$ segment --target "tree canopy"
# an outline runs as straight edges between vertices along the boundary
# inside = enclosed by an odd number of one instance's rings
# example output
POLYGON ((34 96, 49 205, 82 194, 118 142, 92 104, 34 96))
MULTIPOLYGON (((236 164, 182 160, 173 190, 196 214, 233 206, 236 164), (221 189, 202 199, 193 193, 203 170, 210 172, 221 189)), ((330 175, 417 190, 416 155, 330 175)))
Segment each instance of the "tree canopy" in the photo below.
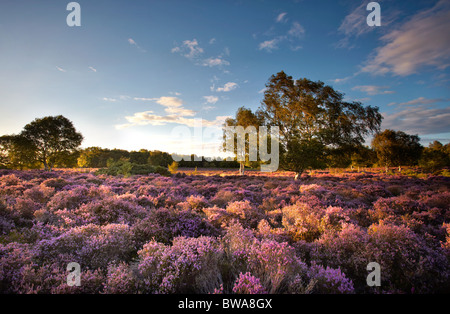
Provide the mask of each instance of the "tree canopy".
POLYGON ((420 142, 420 138, 416 135, 409 135, 402 131, 396 131, 387 129, 382 132, 377 133, 372 141, 372 146, 376 152, 378 158, 379 164, 386 167, 395 166, 406 166, 415 165, 419 159, 423 148, 420 142))
POLYGON ((5 135, 0 138, 1 158, 7 167, 18 168, 32 168, 36 167, 36 163, 41 163, 46 170, 56 165, 62 165, 75 166, 78 155, 77 149, 81 144, 83 137, 81 133, 77 132, 72 122, 60 114, 59 116, 49 116, 42 118, 38 118, 26 125, 21 133, 17 135, 5 135))
MULTIPOLYGON (((366 136, 379 131, 382 118, 377 107, 364 106, 359 102, 350 102, 344 101, 344 95, 320 81, 314 81, 304 78, 295 80, 282 71, 271 76, 267 84, 261 104, 255 115, 254 121, 268 127, 275 126, 279 127, 280 133, 280 169, 294 171, 300 174, 305 170, 311 168, 325 168, 326 156, 335 150, 348 151, 363 144, 366 136)), ((239 108, 235 119, 230 120, 231 124, 239 124, 239 117, 253 117, 250 113, 239 108)))

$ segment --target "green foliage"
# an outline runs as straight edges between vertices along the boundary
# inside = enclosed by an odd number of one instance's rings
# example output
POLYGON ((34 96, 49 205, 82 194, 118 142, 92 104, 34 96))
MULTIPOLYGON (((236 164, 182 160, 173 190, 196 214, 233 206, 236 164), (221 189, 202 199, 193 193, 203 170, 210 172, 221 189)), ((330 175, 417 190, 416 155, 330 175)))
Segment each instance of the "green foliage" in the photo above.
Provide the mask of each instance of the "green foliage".
POLYGON ((35 147, 33 143, 29 140, 22 136, 18 135, 7 135, 0 137, 0 164, 3 168, 20 169, 29 169, 38 168, 39 165, 35 157, 35 147))
POLYGON ((380 165, 385 167, 398 166, 409 166, 416 165, 420 157, 423 147, 419 144, 420 138, 416 135, 410 135, 403 132, 386 129, 382 132, 376 134, 372 142, 372 147, 376 152, 380 165))
POLYGON ((43 164, 45 169, 52 168, 54 161, 61 157, 61 154, 69 154, 75 151, 76 148, 81 145, 83 137, 74 127, 72 122, 60 114, 59 116, 50 116, 36 119, 30 123, 26 125, 20 135, 24 139, 29 142, 34 149, 34 154, 37 160, 43 164))
POLYGON ((442 145, 439 141, 435 141, 423 150, 421 158, 419 161, 419 164, 424 170, 433 172, 441 169, 445 167, 450 167, 450 152, 449 150, 450 144, 442 145))
POLYGON ((280 130, 280 167, 285 170, 295 171, 300 173, 309 168, 323 168, 325 164, 325 153, 335 150, 344 151, 348 154, 349 149, 362 145, 366 136, 379 130, 382 118, 377 107, 365 106, 358 102, 345 102, 343 94, 326 85, 320 81, 315 82, 305 78, 294 80, 282 71, 272 76, 267 84, 263 100, 257 114, 258 118, 268 126, 278 126, 280 130))
POLYGON ((104 174, 116 176, 121 175, 127 177, 134 175, 147 175, 153 173, 157 173, 164 176, 169 176, 170 172, 164 167, 158 166, 154 166, 147 164, 140 164, 132 163, 126 159, 121 159, 115 162, 112 158, 107 161, 107 168, 100 169, 95 173, 100 174, 104 174))
POLYGON ((364 146, 359 146, 351 155, 351 165, 357 167, 371 167, 375 165, 377 161, 377 157, 376 152, 372 149, 368 147, 364 146))

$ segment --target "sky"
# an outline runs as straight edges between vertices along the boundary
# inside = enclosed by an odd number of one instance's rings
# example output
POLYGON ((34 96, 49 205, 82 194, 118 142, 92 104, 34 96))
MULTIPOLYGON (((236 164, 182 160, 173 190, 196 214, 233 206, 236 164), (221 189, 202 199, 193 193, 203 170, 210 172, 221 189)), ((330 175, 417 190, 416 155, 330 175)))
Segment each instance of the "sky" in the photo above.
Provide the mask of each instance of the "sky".
POLYGON ((84 137, 82 147, 94 146, 132 150, 143 149, 210 156, 218 155, 220 129, 225 118, 234 115, 241 105, 256 111, 262 100, 265 86, 271 75, 283 71, 295 79, 306 78, 324 83, 345 94, 345 100, 379 107, 384 118, 381 128, 399 130, 420 136, 423 146, 437 139, 444 144, 450 142, 450 1, 417 0, 413 1, 379 0, 381 26, 369 26, 367 4, 371 1, 343 0, 285 0, 281 1, 269 0, 154 0, 80 0, 80 26, 68 26, 67 17, 74 12, 66 9, 70 1, 54 0, 1 0, 0 5, 0 134, 18 134, 26 124, 37 118, 61 114, 71 120, 84 137))

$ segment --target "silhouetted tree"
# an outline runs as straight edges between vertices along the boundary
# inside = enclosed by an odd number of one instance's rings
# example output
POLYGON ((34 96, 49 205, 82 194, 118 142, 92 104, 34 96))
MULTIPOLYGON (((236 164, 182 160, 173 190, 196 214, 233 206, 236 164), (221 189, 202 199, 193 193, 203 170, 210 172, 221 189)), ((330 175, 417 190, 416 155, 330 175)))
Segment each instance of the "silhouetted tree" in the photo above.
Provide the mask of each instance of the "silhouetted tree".
POLYGON ((77 132, 72 122, 60 114, 59 116, 50 116, 36 119, 24 127, 24 129, 19 136, 29 142, 33 147, 36 159, 41 162, 46 170, 51 169, 55 161, 61 154, 74 152, 76 148, 80 146, 83 139, 82 133, 77 132))

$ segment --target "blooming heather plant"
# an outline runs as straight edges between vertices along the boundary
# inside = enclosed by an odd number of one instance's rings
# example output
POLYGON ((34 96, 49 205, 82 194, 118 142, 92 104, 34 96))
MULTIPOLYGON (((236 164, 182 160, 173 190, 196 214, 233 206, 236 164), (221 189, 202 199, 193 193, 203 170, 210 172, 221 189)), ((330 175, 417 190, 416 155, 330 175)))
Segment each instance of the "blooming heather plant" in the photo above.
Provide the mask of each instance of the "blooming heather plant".
POLYGON ((238 278, 232 290, 234 292, 232 293, 241 294, 265 294, 267 293, 263 286, 261 284, 259 279, 253 276, 248 272, 244 274, 240 273, 238 278))
POLYGON ((182 173, 168 177, 155 174, 132 176, 127 178, 72 171, 28 171, 0 170, 0 293, 263 293, 411 293, 450 292, 450 270, 450 178, 442 176, 423 176, 391 175, 375 172, 358 173, 317 171, 295 182, 290 173, 268 173, 250 172, 245 176, 236 176, 233 172, 201 171, 195 176, 182 173), (67 274, 66 265, 77 261, 81 267, 81 287, 69 287, 65 281, 67 274), (367 266, 372 261, 381 265, 381 287, 367 287, 367 266))

